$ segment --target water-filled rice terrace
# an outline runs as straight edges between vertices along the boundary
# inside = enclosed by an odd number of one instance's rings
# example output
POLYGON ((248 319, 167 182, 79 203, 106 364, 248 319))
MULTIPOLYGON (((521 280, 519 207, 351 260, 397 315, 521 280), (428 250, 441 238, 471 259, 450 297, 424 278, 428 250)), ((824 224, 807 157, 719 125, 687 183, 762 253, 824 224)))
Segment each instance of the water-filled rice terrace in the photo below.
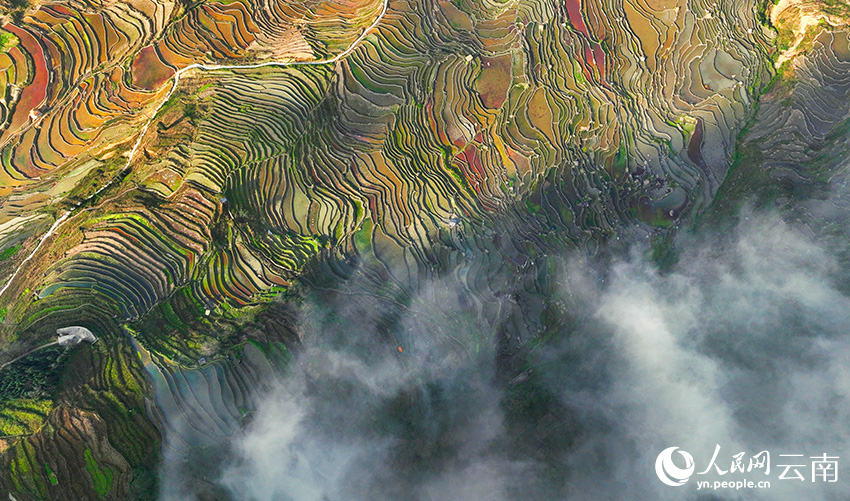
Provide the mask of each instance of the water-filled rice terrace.
MULTIPOLYGON (((840 2, 664 0, 362 1, 287 0, 82 2, 71 0, 7 4, 0 41, 0 344, 0 434, 0 488, 20 499, 123 499, 153 492, 160 457, 215 446, 237 431, 257 407, 260 391, 283 372, 300 344, 297 309, 307 296, 350 293, 378 299, 387 311, 408 309, 426 282, 450 275, 461 287, 458 338, 437 328, 431 333, 462 355, 494 341, 512 372, 527 349, 558 335, 554 256, 576 251, 599 258, 640 241, 662 256, 672 234, 703 216, 731 211, 753 180, 807 174, 813 181, 830 175, 842 150, 835 142, 847 125, 848 11, 840 2), (38 349, 68 325, 86 326, 100 338, 94 345, 38 349)), ((393 324, 394 312, 377 321, 379 334, 400 357, 421 356, 431 345, 393 324)), ((790 196, 779 188, 757 194, 766 205, 790 196)))

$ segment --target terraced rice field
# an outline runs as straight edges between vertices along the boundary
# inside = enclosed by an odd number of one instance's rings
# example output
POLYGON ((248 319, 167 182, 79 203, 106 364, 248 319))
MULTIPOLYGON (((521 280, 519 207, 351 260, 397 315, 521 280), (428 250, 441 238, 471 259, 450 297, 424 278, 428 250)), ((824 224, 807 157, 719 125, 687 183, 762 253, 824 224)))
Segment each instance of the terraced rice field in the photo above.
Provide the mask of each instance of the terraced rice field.
MULTIPOLYGON (((559 305, 550 276, 559 265, 551 256, 575 252, 604 260, 638 241, 660 256, 675 232, 736 209, 756 179, 800 174, 823 180, 834 174, 840 131, 846 131, 849 64, 847 12, 782 0, 780 14, 764 1, 605 0, 449 2, 412 0, 183 2, 136 0, 110 3, 63 1, 35 3, 2 27, 19 42, 0 53, 0 271, 4 275, 0 295, 0 363, 52 340, 60 326, 85 325, 103 341, 62 354, 36 353, 0 370, 0 382, 38 372, 40 383, 32 395, 12 384, 0 387, 0 486, 18 498, 123 499, 152 488, 158 460, 228 441, 258 406, 262 389, 283 373, 302 336, 286 309, 312 294, 334 294, 350 288, 405 311, 429 281, 452 276, 466 292, 453 299, 470 314, 456 325, 467 337, 436 329, 439 345, 469 356, 492 338, 505 358, 518 357, 556 335, 559 305), (49 356, 53 377, 36 371, 49 356)), ((431 342, 385 327, 379 333, 399 356, 428 352, 431 342)), ((765 205, 789 197, 780 187, 758 195, 765 205)))

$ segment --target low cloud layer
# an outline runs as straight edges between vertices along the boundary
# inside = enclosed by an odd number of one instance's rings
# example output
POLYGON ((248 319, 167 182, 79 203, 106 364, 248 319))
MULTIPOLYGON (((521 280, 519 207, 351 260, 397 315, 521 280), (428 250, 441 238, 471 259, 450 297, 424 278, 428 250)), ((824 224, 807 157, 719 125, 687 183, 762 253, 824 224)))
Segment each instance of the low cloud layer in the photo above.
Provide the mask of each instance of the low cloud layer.
MULTIPOLYGON (((712 495, 726 499, 835 499, 847 497, 850 484, 841 481, 831 484, 811 483, 811 457, 825 453, 844 458, 848 449, 846 424, 850 413, 847 373, 850 368, 850 339, 846 330, 850 323, 850 300, 832 280, 839 270, 837 259, 777 217, 746 215, 731 239, 696 242, 672 273, 662 275, 639 258, 616 264, 604 286, 590 285, 577 265, 571 283, 591 312, 587 321, 594 327, 579 335, 597 336, 600 355, 577 371, 607 382, 603 387, 586 391, 575 380, 563 395, 566 403, 578 394, 583 405, 577 406, 587 427, 579 447, 566 458, 576 475, 569 487, 576 497, 680 499, 712 495), (675 445, 693 454, 699 473, 707 467, 717 444, 721 446, 717 463, 727 475, 694 475, 686 486, 673 488, 661 484, 654 474, 654 461, 659 451, 675 445), (782 468, 774 468, 769 477, 753 471, 745 475, 728 473, 734 454, 746 452, 745 458, 768 449, 773 465, 784 464, 780 454, 804 454, 806 481, 778 480, 782 468), (770 490, 697 492, 694 484, 700 480, 744 480, 770 480, 770 490), (601 457, 606 458, 604 469, 582 468, 601 457)), ((552 382, 572 380, 570 368, 552 376, 552 382)))
POLYGON ((835 278, 846 273, 835 249, 820 248, 806 232, 770 215, 747 214, 733 234, 709 238, 696 236, 680 243, 681 260, 664 274, 639 254, 615 262, 603 270, 571 257, 561 258, 557 291, 547 299, 563 317, 564 332, 524 354, 526 365, 500 366, 492 335, 500 326, 509 334, 513 320, 499 304, 511 298, 491 294, 459 302, 468 291, 450 279, 428 284, 401 305, 381 302, 364 293, 306 302, 301 315, 304 347, 284 380, 275 385, 245 431, 236 436, 216 484, 237 499, 421 499, 425 500, 592 499, 844 499, 850 496, 850 478, 845 479, 850 411, 850 300, 835 278), (771 475, 761 472, 694 475, 684 487, 666 487, 655 475, 654 462, 660 451, 674 445, 693 454, 697 473, 706 468, 717 444, 722 446, 716 464, 728 472, 734 453, 771 452, 771 475), (840 456, 837 483, 811 483, 810 455, 840 456), (770 480, 770 490, 697 491, 697 480, 770 480), (779 479, 779 454, 804 454, 806 482, 779 479), (475 316, 469 304, 494 303, 477 311, 499 311, 499 315, 475 316))

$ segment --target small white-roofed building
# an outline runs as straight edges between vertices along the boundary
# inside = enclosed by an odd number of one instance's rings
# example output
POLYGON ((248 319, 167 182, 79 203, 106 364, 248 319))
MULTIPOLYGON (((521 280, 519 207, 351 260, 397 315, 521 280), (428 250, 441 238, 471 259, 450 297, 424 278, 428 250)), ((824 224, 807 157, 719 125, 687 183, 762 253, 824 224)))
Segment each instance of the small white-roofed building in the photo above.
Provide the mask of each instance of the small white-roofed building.
POLYGON ((58 341, 59 346, 70 346, 78 344, 83 341, 94 343, 97 339, 91 331, 84 327, 78 326, 71 326, 57 329, 58 341))

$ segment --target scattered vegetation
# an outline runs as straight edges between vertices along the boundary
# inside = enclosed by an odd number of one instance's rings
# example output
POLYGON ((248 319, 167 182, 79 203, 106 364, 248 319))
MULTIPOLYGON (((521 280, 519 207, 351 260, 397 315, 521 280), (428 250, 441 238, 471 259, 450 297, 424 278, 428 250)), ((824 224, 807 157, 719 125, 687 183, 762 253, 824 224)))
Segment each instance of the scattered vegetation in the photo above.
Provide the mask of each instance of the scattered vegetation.
POLYGON ((52 406, 49 400, 19 399, 0 402, 0 435, 5 436, 25 435, 30 434, 40 428, 52 406))
POLYGON ((102 469, 101 468, 94 459, 90 449, 86 447, 84 454, 86 468, 94 484, 95 490, 99 497, 102 499, 108 494, 112 486, 113 480, 113 472, 108 466, 102 469))
POLYGON ((19 39, 13 34, 7 31, 0 30, 0 53, 4 53, 8 51, 19 44, 19 39))
POLYGON ((55 486, 59 483, 57 478, 50 467, 49 464, 45 463, 45 469, 47 473, 50 484, 55 486))
POLYGON ((12 245, 3 250, 0 254, 0 261, 9 259, 15 255, 22 249, 22 245, 12 245))
POLYGON ((57 346, 53 346, 38 351, 3 368, 0 372, 0 407, 5 402, 19 400, 51 400, 55 394, 57 390, 63 366, 67 361, 67 355, 64 348, 57 346))

